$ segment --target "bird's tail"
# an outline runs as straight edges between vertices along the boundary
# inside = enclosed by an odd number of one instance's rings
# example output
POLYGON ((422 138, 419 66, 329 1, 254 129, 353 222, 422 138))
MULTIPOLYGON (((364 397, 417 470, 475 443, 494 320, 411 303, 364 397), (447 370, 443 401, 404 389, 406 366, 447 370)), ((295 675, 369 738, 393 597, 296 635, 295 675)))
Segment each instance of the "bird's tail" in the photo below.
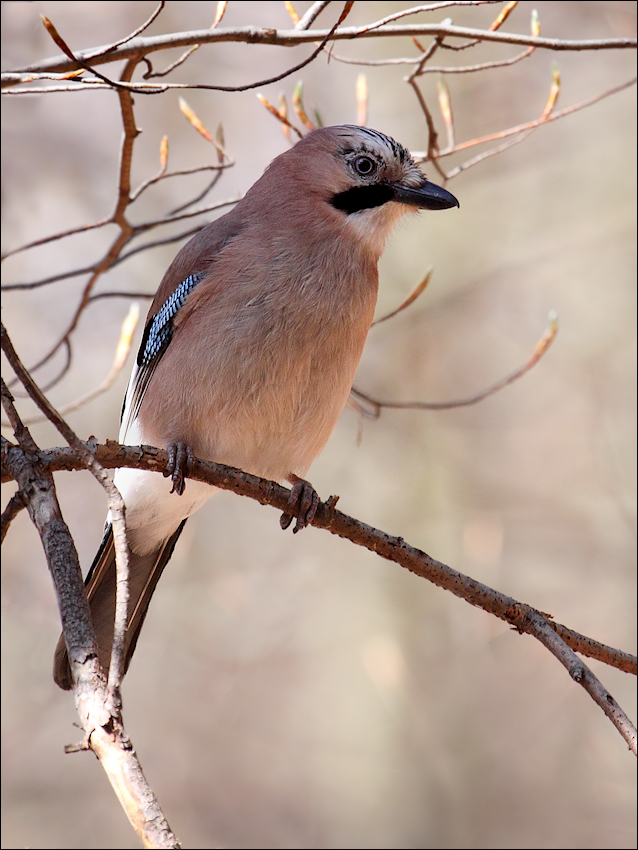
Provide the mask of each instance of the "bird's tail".
MULTIPOLYGON (((116 579, 115 554, 112 527, 108 524, 102 542, 86 579, 85 585, 92 619, 97 639, 100 662, 106 673, 109 669, 114 630, 116 579)), ((128 669, 153 593, 185 524, 184 519, 173 535, 162 543, 158 549, 148 555, 140 556, 129 550, 129 591, 128 622, 125 638, 125 660, 124 673, 128 669)), ((73 685, 64 635, 60 636, 55 652, 53 670, 54 680, 63 690, 70 690, 73 685)))

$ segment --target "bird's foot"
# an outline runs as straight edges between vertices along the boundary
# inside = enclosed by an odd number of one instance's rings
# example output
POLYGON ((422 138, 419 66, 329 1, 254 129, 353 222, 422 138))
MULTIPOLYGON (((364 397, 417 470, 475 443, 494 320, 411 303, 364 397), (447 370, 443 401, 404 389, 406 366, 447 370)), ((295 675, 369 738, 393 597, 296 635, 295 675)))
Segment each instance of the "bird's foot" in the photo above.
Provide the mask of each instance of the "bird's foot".
POLYGON ((315 516, 317 508, 320 503, 320 498, 310 483, 291 473, 287 478, 293 484, 288 502, 288 506, 280 518, 280 526, 284 531, 291 525, 292 520, 297 519, 292 533, 296 533, 310 523, 315 516))
POLYGON ((169 458, 166 471, 164 477, 171 477, 172 481, 172 486, 171 493, 175 492, 179 495, 183 495, 186 484, 185 478, 192 470, 194 455, 192 448, 187 444, 181 441, 171 442, 167 447, 167 451, 169 458))

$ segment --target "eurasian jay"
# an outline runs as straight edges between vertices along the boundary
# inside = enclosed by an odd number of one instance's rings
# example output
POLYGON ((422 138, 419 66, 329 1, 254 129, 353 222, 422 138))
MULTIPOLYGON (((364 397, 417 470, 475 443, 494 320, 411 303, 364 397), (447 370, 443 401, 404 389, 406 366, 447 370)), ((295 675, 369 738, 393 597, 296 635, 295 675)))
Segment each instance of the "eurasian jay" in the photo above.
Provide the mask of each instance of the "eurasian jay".
MULTIPOLYGON (((347 401, 375 308, 378 284, 377 264, 392 228, 405 213, 423 208, 436 210, 459 206, 455 196, 427 180, 406 149, 391 138, 368 128, 346 125, 316 129, 275 160, 231 212, 207 225, 181 249, 164 276, 152 304, 124 402, 120 434, 121 444, 166 447, 172 460, 172 485, 157 473, 120 468, 114 478, 125 502, 130 565, 129 614, 125 650, 127 669, 153 593, 188 517, 216 492, 210 485, 183 478, 192 455, 236 467, 265 478, 293 484, 289 513, 282 515, 282 528, 296 518, 295 532, 312 518, 319 499, 304 477, 312 461, 323 449, 347 401)), ((115 600, 115 552, 108 518, 103 540, 85 582, 102 665, 109 670, 115 600)), ((61 688, 73 686, 63 637, 55 652, 54 679, 61 688)))

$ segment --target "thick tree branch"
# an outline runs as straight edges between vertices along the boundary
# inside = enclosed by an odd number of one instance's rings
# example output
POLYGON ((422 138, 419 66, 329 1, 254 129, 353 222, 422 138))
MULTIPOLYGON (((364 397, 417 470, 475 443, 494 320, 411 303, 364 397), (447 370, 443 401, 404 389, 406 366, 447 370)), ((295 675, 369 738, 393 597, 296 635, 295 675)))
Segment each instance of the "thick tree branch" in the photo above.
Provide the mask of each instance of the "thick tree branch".
MULTIPOLYGON (((68 750, 92 749, 98 757, 132 825, 146 846, 178 848, 179 844, 172 832, 145 777, 123 723, 119 690, 122 667, 121 657, 107 683, 98 658, 97 646, 77 553, 71 534, 62 516, 51 471, 40 464, 40 451, 15 410, 12 396, 2 380, 2 397, 3 405, 19 442, 16 446, 3 439, 2 464, 19 486, 20 499, 25 505, 39 533, 56 592, 74 683, 73 689, 76 707, 85 735, 82 744, 71 746, 68 750)), ((72 445, 78 461, 98 478, 106 478, 110 504, 121 497, 88 446, 82 443, 48 403, 23 367, 2 326, 2 350, 32 398, 72 445)), ((122 619, 118 607, 124 606, 124 620, 119 629, 122 634, 114 638, 114 650, 122 654, 116 643, 121 642, 126 620, 127 569, 121 570, 120 553, 116 551, 117 567, 117 589, 116 618, 122 619)), ((124 536, 123 512, 120 508, 118 520, 124 536)))
MULTIPOLYGON (((320 505, 311 524, 366 548, 386 559, 394 562, 474 605, 511 624, 517 631, 533 635, 554 654, 577 682, 581 684, 614 724, 633 752, 637 752, 636 732, 628 717, 586 665, 578 659, 570 645, 581 652, 625 671, 636 673, 636 659, 624 652, 607 647, 553 622, 550 616, 499 592, 451 568, 400 539, 335 510, 337 497, 331 497, 320 505)), ((274 482, 265 480, 233 468, 196 459, 189 477, 254 499, 260 503, 285 511, 289 503, 290 491, 274 482)), ((168 456, 165 451, 147 446, 130 447, 109 441, 106 445, 84 444, 105 467, 128 467, 160 472, 165 472, 168 456)), ((70 452, 62 449, 51 449, 41 454, 40 461, 47 470, 76 469, 83 466, 70 452)))
MULTIPOLYGON (((448 37, 527 46, 558 51, 574 51, 636 48, 636 39, 622 38, 573 40, 539 37, 529 35, 454 26, 450 24, 418 24, 377 26, 373 23, 360 27, 340 27, 331 34, 331 30, 279 30, 267 28, 245 27, 201 30, 148 37, 138 37, 107 53, 108 45, 74 52, 77 58, 93 65, 100 65, 125 59, 141 60, 144 56, 157 51, 197 44, 226 43, 244 43, 292 47, 312 42, 351 40, 361 38, 385 38, 393 36, 448 37)), ((1 75, 1 88, 19 85, 25 77, 37 74, 66 73, 77 70, 82 66, 65 56, 56 56, 1 75)), ((223 89, 223 87, 201 85, 200 88, 223 89)), ((158 91, 164 87, 157 85, 158 91)))

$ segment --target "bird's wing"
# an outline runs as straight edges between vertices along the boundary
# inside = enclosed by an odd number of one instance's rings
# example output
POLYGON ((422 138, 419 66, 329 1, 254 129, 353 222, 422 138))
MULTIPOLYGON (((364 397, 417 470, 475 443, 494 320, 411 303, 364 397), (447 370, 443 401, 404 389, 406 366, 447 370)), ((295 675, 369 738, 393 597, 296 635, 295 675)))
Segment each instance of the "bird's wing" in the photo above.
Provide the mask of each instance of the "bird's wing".
POLYGON ((147 388, 158 363, 168 348, 173 335, 175 318, 197 285, 212 273, 215 262, 223 248, 238 234, 240 227, 237 217, 232 212, 204 227, 178 254, 164 276, 150 309, 140 346, 124 400, 121 415, 120 442, 126 442, 126 437, 137 417, 147 388))
POLYGON ((173 333, 173 320, 194 288, 206 277, 206 272, 198 272, 190 275, 180 283, 154 316, 149 319, 145 328, 127 393, 124 400, 121 425, 124 433, 128 432, 131 424, 137 417, 147 387, 159 361, 169 346, 173 333))

